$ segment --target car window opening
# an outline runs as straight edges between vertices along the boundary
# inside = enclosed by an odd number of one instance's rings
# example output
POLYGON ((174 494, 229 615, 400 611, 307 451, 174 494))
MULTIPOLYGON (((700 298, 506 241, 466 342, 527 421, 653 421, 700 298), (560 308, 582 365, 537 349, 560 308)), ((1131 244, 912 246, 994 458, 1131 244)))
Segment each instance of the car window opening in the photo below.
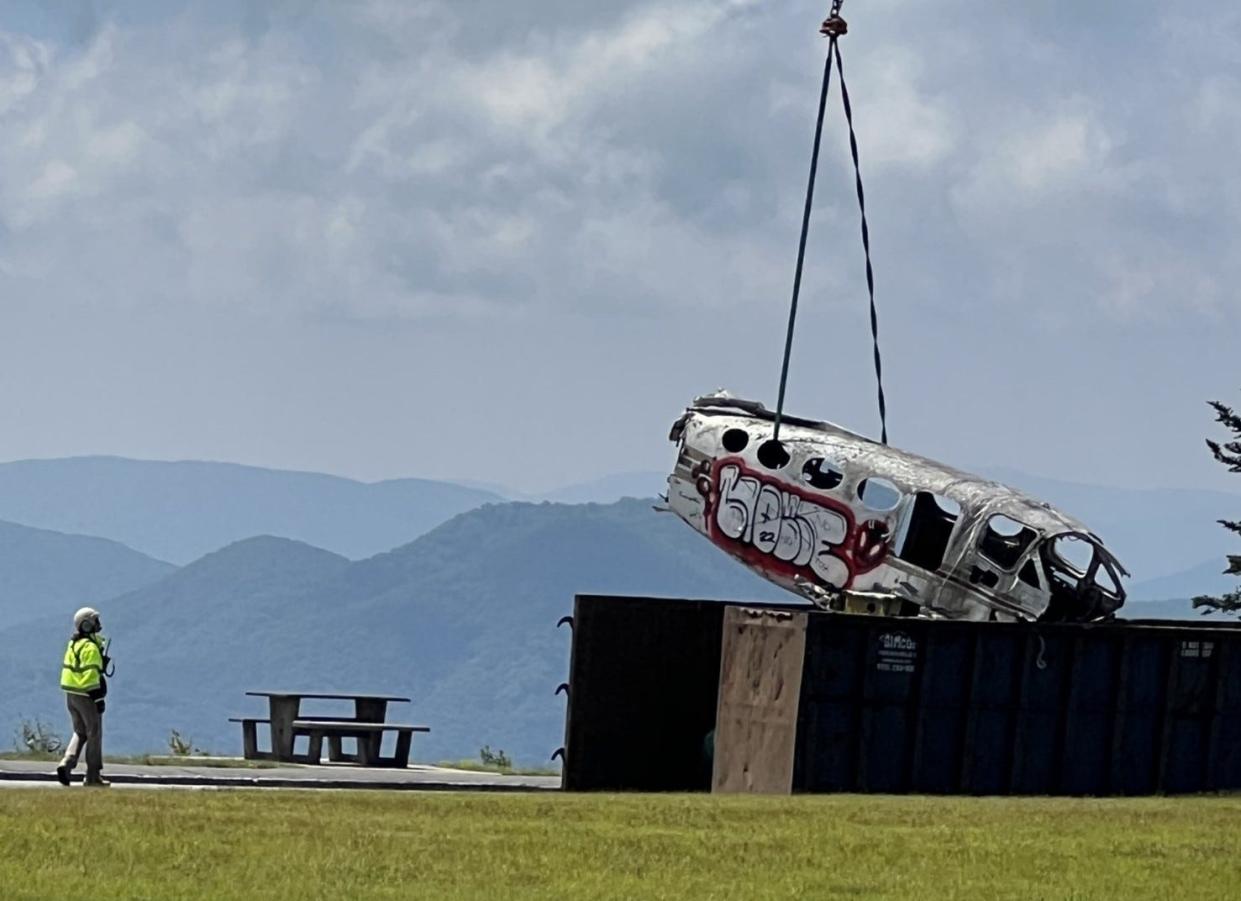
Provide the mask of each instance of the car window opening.
POLYGON ((1005 570, 1012 570, 1037 537, 1037 533, 1029 527, 1003 514, 995 514, 988 519, 979 543, 979 550, 982 555, 1005 570))
POLYGON ((859 484, 857 490, 857 496, 864 506, 870 510, 877 512, 887 512, 895 509, 900 503, 902 496, 900 491, 892 482, 880 477, 873 477, 862 480, 859 484))
POLYGON ((1094 581, 1095 585, 1112 597, 1118 597, 1120 593, 1120 585, 1115 575, 1108 566, 1101 561, 1095 572, 1094 581))
POLYGON ((1089 571, 1095 552, 1094 546, 1088 541, 1078 535, 1061 535, 1054 538, 1052 542, 1052 552, 1055 559, 1079 576, 1086 575, 1089 571))
POLYGON ((788 464, 791 458, 789 453, 781 441, 774 439, 769 439, 760 445, 757 452, 757 457, 760 463, 765 467, 772 470, 779 470, 788 464))
POLYGON ((741 453, 747 446, 749 442, 749 435, 745 430, 737 428, 733 428, 725 431, 722 437, 722 442, 723 448, 731 453, 741 453))
POLYGON ((938 496, 930 492, 918 492, 915 496, 903 541, 897 553, 898 558, 930 572, 935 572, 941 567, 961 510, 960 505, 950 499, 938 496))
POLYGON ((802 471, 802 481, 814 488, 821 490, 830 490, 839 486, 844 478, 844 471, 836 464, 823 458, 811 458, 804 463, 802 471))

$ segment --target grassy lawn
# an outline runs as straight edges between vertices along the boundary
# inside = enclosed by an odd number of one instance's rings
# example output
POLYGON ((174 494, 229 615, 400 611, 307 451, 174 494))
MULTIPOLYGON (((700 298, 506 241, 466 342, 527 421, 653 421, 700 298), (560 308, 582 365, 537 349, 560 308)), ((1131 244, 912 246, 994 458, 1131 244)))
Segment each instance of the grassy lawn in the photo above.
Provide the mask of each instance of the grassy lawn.
POLYGON ((583 899, 588 898, 746 899, 843 897, 896 899, 1197 898, 1241 898, 1241 797, 1101 800, 1069 799, 961 799, 836 796, 777 798, 630 795, 620 796, 144 791, 39 788, 0 791, 0 898, 10 899, 385 898, 583 899))

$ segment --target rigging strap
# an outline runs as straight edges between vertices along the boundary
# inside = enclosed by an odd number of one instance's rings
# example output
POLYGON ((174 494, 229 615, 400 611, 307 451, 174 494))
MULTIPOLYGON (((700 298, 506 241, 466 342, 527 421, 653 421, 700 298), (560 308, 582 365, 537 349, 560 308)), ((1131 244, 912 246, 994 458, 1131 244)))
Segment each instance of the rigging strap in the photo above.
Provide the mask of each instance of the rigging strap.
POLYGON ((836 43, 834 39, 830 45, 825 65, 821 91, 800 237, 780 380, 777 407, 774 421, 773 440, 778 442, 794 333, 808 232, 812 207, 824 116, 836 43))
POLYGON ((853 122, 852 108, 843 71, 843 64, 838 43, 839 37, 847 33, 848 25, 839 14, 844 0, 833 0, 832 11, 819 30, 830 39, 822 84, 793 288, 772 439, 778 442, 787 382, 813 198, 826 102, 834 59, 841 87, 842 100, 849 132, 851 154, 855 173, 856 190, 861 219, 861 232, 865 261, 874 362, 876 375, 882 444, 887 445, 886 402, 882 380, 882 369, 869 234, 857 139, 853 122))
MULTIPOLYGON (((842 100, 848 126, 852 159, 854 165, 856 189, 861 221, 861 235, 864 252, 866 276, 869 299, 869 311, 872 336, 874 365, 876 377, 878 406, 881 424, 881 440, 884 445, 888 444, 886 417, 886 402, 882 379, 882 364, 878 333, 877 311, 875 300, 873 268, 871 258, 869 232, 866 214, 864 190, 860 169, 858 145, 854 128, 851 104, 844 76, 841 54, 837 46, 835 54, 838 76, 841 87, 842 100)), ((832 44, 836 44, 836 38, 832 38, 832 44)))

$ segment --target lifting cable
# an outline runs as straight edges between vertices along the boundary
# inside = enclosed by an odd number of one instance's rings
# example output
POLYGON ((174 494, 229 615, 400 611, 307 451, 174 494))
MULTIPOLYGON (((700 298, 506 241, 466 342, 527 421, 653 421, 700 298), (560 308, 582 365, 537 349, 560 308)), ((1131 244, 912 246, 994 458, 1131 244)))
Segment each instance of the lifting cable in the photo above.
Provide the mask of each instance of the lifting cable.
POLYGON ((822 24, 820 32, 830 39, 821 90, 799 245, 774 424, 773 440, 778 442, 794 333, 821 141, 822 129, 833 61, 840 81, 843 106, 848 126, 852 159, 855 172, 856 191, 861 218, 861 231, 870 307, 870 317, 881 429, 882 443, 887 446, 886 404, 882 381, 882 371, 869 236, 857 141, 853 122, 852 109, 844 75, 838 38, 847 33, 847 24, 839 14, 844 0, 833 0, 830 16, 822 24))

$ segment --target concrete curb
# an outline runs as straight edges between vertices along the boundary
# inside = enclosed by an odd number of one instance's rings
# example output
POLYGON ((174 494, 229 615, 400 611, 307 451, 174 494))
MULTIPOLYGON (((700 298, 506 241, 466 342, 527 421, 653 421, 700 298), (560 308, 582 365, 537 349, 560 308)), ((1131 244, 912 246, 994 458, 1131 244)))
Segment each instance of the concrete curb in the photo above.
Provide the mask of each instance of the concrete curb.
MULTIPOLYGON (((121 773, 105 774, 107 780, 117 785, 198 787, 207 788, 253 788, 314 790, 319 789, 393 791, 526 793, 538 793, 560 791, 553 787, 476 782, 420 781, 407 782, 352 779, 296 779, 257 776, 253 777, 229 776, 214 777, 173 774, 153 776, 121 773)), ((40 783, 57 783, 56 775, 47 773, 33 772, 0 771, 0 781, 40 783)), ((81 783, 81 776, 72 777, 73 783, 81 783)))

